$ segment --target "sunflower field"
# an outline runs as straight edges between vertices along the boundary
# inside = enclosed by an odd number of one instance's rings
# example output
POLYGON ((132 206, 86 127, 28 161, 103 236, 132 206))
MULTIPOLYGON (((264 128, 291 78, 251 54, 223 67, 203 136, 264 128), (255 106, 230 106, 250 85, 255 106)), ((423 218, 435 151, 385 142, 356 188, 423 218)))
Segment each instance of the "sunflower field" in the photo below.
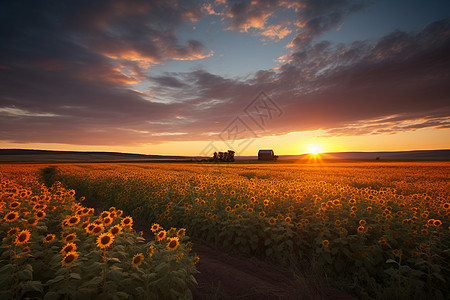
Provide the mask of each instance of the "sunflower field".
POLYGON ((14 166, 0 166, 0 225, 1 229, 0 266, 0 299, 93 299, 192 299, 191 287, 196 283, 192 275, 196 272, 195 265, 198 258, 190 255, 192 246, 183 228, 166 230, 158 224, 152 224, 155 240, 147 241, 132 229, 133 221, 132 216, 124 216, 122 210, 112 207, 96 215, 94 209, 82 206, 83 198, 76 200, 74 189, 66 189, 58 182, 49 188, 37 181, 37 171, 36 167, 14 166))
MULTIPOLYGON (((450 164, 446 162, 374 163, 351 163, 297 164, 256 164, 246 165, 130 163, 112 164, 61 164, 55 177, 65 188, 77 190, 77 194, 94 199, 106 207, 112 206, 150 226, 155 223, 166 228, 185 228, 187 235, 196 237, 224 251, 261 259, 267 262, 283 266, 295 272, 313 266, 319 268, 341 288, 361 299, 444 299, 449 295, 450 261, 450 164)), ((170 243, 178 244, 177 236, 172 235, 172 239, 165 237, 165 251, 170 251, 170 243)), ((22 166, 22 173, 27 168, 36 170, 37 166, 22 166)), ((103 250, 97 246, 96 251, 101 254, 103 250)))

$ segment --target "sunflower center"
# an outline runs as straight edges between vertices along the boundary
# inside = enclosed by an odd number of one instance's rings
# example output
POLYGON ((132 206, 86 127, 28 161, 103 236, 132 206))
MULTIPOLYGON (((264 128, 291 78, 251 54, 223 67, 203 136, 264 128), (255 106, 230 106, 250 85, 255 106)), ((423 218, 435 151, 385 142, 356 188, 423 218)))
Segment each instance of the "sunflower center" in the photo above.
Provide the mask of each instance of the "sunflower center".
POLYGON ((103 237, 102 237, 101 242, 103 245, 104 243, 104 245, 109 243, 111 239, 110 238, 109 236, 105 236, 103 237))
POLYGON ((71 254, 71 255, 66 256, 65 261, 66 263, 70 263, 74 261, 75 256, 71 254))
POLYGON ((18 237, 19 242, 24 242, 26 239, 27 235, 24 233, 22 233, 19 237, 19 239, 18 237))

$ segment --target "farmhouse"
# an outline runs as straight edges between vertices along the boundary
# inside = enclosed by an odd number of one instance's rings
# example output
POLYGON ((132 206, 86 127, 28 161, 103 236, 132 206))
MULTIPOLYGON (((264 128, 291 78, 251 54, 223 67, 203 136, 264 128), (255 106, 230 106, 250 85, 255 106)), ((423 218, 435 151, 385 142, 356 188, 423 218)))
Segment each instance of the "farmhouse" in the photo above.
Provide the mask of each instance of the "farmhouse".
POLYGON ((273 161, 277 160, 278 156, 274 155, 274 151, 272 150, 259 150, 258 155, 258 160, 273 161))

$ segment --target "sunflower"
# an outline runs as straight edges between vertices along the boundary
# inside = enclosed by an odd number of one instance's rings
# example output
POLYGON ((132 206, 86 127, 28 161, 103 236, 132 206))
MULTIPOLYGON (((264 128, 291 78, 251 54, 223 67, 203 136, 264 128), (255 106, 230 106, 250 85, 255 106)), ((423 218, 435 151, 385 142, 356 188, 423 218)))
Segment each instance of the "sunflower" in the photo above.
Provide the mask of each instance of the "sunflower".
POLYGON ((362 219, 359 221, 359 225, 364 226, 366 225, 366 221, 362 219))
POLYGON ((94 225, 94 227, 91 232, 92 233, 95 235, 99 235, 100 234, 104 231, 104 227, 101 225, 94 225))
POLYGON ((104 249, 108 247, 112 244, 114 240, 114 236, 112 234, 108 233, 104 233, 100 235, 99 235, 97 239, 97 247, 104 249))
POLYGON ((133 221, 132 217, 128 216, 126 217, 121 221, 121 225, 125 227, 131 227, 133 222, 133 221))
POLYGON ((80 217, 75 215, 76 216, 72 216, 66 219, 67 221, 67 225, 70 227, 75 225, 79 223, 80 221, 80 217))
POLYGON ((39 220, 35 217, 33 217, 27 220, 27 224, 31 226, 35 226, 38 222, 39 220))
POLYGON ((176 235, 176 228, 173 227, 169 230, 168 230, 167 234, 168 236, 172 236, 176 235))
POLYGON ((264 211, 260 211, 259 213, 259 217, 262 218, 264 218, 266 214, 264 211))
POLYGON ((151 231, 154 232, 158 231, 160 226, 160 225, 156 223, 151 226, 151 231))
POLYGON ((438 220, 434 220, 433 225, 436 227, 438 227, 442 225, 442 221, 438 220))
POLYGON ((7 233, 9 235, 16 235, 20 230, 21 229, 17 227, 13 227, 9 229, 7 233))
POLYGON ((76 233, 72 233, 68 234, 66 237, 65 235, 64 242, 67 243, 72 241, 77 237, 76 233))
POLYGON ((291 223, 291 218, 290 217, 286 217, 285 220, 286 223, 289 224, 291 223))
POLYGON ((112 224, 113 220, 113 217, 112 219, 109 215, 108 217, 103 218, 103 224, 104 226, 108 226, 108 225, 112 224))
POLYGON ((68 244, 64 245, 60 252, 64 255, 68 254, 67 253, 75 251, 77 249, 76 244, 72 243, 66 243, 68 244))
POLYGON ((55 235, 53 234, 47 234, 47 236, 43 238, 43 242, 46 243, 48 243, 54 240, 55 239, 55 235))
POLYGON ((37 211, 35 215, 38 220, 39 218, 39 220, 44 218, 46 214, 43 210, 38 210, 40 211, 37 211))
POLYGON ((387 243, 387 239, 384 237, 383 237, 378 241, 379 245, 385 245, 387 243))
POLYGON ((89 219, 85 221, 81 224, 81 228, 85 230, 86 228, 90 223, 89 219))
POLYGON ((21 245, 25 243, 29 240, 30 236, 30 232, 27 230, 21 230, 16 236, 15 243, 14 241, 15 245, 21 245))
POLYGON ((194 259, 192 261, 192 265, 193 265, 197 264, 200 259, 197 255, 195 258, 194 256, 194 259))
POLYGON ((276 219, 273 217, 271 217, 268 222, 269 222, 270 225, 275 225, 276 223, 276 219))
POLYGON ((16 220, 19 216, 19 213, 15 211, 10 211, 12 212, 7 213, 4 218, 5 221, 8 222, 12 222, 16 220))
POLYGON ((173 237, 175 238, 169 238, 168 241, 166 248, 169 250, 175 250, 179 245, 179 241, 178 237, 173 237))
POLYGON ((359 233, 363 233, 365 230, 364 226, 359 226, 357 229, 357 230, 359 233))
POLYGON ((73 251, 66 253, 66 254, 61 261, 62 265, 62 266, 67 267, 69 266, 78 258, 79 254, 77 252, 73 251))
POLYGON ((156 240, 159 241, 160 241, 166 237, 166 232, 167 231, 163 230, 159 232, 158 232, 156 236, 156 240))
POLYGON ((135 267, 139 266, 142 262, 144 258, 144 255, 141 253, 134 255, 132 259, 132 266, 135 267))
POLYGON ((105 218, 110 216, 110 212, 108 211, 104 211, 100 214, 100 218, 104 219, 105 218))
POLYGON ((117 225, 113 226, 111 229, 110 227, 109 233, 113 235, 114 236, 116 236, 121 232, 122 228, 120 225, 117 225))
POLYGON ((323 240, 322 243, 323 247, 328 248, 330 244, 331 243, 327 240, 323 240))
POLYGON ((85 231, 88 233, 92 233, 92 231, 96 226, 95 224, 91 223, 89 224, 85 227, 85 231))
POLYGON ((9 206, 11 209, 15 209, 19 207, 21 204, 20 202, 14 201, 15 202, 11 202, 9 205, 9 206))
POLYGON ((392 250, 393 255, 399 257, 400 257, 401 253, 400 250, 396 249, 392 250))
POLYGON ((154 247, 152 244, 149 248, 148 256, 149 258, 153 256, 154 252, 154 247))
POLYGON ((186 229, 182 228, 178 230, 177 233, 177 237, 181 238, 185 235, 186 231, 186 229))
POLYGON ((178 262, 183 258, 184 254, 183 252, 180 252, 178 256, 177 257, 176 262, 178 262))

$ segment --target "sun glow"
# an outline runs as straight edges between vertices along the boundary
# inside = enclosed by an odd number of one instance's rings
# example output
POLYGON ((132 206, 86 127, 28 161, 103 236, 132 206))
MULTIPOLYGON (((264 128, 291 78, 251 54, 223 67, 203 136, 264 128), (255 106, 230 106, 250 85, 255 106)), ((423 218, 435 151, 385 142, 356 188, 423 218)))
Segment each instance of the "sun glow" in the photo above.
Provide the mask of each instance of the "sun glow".
POLYGON ((311 145, 309 145, 308 148, 309 153, 313 155, 317 155, 321 153, 322 152, 322 148, 321 145, 315 144, 311 145))

